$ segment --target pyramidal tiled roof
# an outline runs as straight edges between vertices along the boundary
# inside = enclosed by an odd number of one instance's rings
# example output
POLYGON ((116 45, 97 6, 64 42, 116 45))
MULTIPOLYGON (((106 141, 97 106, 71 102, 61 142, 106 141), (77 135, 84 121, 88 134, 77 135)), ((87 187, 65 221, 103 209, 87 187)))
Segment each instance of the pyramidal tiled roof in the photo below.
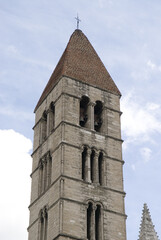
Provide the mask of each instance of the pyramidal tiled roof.
POLYGON ((83 82, 106 90, 117 95, 121 95, 120 92, 109 74, 96 52, 87 38, 82 31, 77 29, 72 34, 65 50, 57 65, 48 82, 36 106, 35 112, 37 109, 62 76, 66 76, 83 82))
POLYGON ((139 236, 139 240, 159 240, 159 239, 156 232, 155 233, 154 225, 153 225, 149 210, 147 206, 147 204, 144 204, 142 215, 142 219, 140 227, 139 236))

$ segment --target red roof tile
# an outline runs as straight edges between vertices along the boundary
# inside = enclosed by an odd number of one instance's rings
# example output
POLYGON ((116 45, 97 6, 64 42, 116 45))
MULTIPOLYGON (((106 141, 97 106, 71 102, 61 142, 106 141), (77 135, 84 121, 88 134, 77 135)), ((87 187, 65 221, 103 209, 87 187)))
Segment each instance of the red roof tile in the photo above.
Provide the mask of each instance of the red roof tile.
POLYGON ((61 77, 64 76, 70 77, 83 82, 100 88, 108 91, 115 94, 120 95, 121 94, 108 72, 99 57, 96 52, 87 38, 82 32, 81 30, 75 30, 73 34, 72 34, 65 50, 57 65, 48 82, 36 106, 35 112, 37 109, 53 88, 61 77))

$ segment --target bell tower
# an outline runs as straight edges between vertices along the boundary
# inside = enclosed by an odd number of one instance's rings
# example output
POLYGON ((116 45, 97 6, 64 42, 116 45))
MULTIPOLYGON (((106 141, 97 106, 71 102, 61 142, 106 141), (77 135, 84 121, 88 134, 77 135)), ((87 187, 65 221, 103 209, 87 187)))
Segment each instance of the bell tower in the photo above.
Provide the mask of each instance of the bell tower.
POLYGON ((32 158, 33 156, 32 176, 31 202, 29 207, 30 213, 30 220, 28 229, 29 235, 29 240, 121 240, 126 240, 126 217, 124 207, 124 201, 125 193, 123 187, 123 175, 122 168, 123 164, 122 155, 122 145, 120 125, 120 106, 119 102, 121 94, 89 41, 82 31, 77 29, 71 36, 66 48, 47 84, 39 100, 35 109, 34 144, 32 158))

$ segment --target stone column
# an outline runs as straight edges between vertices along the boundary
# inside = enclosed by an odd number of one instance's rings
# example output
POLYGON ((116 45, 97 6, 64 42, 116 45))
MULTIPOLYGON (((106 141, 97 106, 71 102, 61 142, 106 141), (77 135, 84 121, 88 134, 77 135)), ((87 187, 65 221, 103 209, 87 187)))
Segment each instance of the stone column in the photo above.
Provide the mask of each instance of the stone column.
POLYGON ((42 161, 40 161, 39 168, 39 182, 38 186, 39 184, 38 194, 39 196, 42 192, 42 185, 43 171, 43 166, 42 161))
POLYGON ((108 112, 107 107, 104 106, 102 112, 102 125, 100 130, 103 134, 108 135, 108 114, 107 110, 108 112))
POLYGON ((90 102, 88 105, 88 118, 87 127, 91 129, 92 130, 94 130, 94 110, 95 102, 90 102))
POLYGON ((62 176, 64 173, 64 155, 65 147, 63 143, 61 146, 61 170, 60 168, 61 171, 62 176))
POLYGON ((87 182, 91 183, 91 160, 90 162, 91 154, 91 149, 89 148, 87 148, 86 163, 85 162, 86 166, 85 167, 86 171, 85 169, 86 180, 87 182))
POLYGON ((45 158, 43 158, 42 161, 43 166, 42 177, 42 191, 40 192, 44 192, 45 190, 45 158))
POLYGON ((50 153, 48 153, 46 157, 47 171, 47 180, 46 187, 50 187, 49 186, 51 182, 51 160, 50 153))
POLYGON ((64 201, 60 200, 59 205, 59 217, 60 215, 59 222, 59 232, 62 232, 63 230, 63 202, 64 201))
POLYGON ((91 224, 92 222, 91 227, 91 240, 95 240, 96 236, 95 235, 95 215, 96 207, 94 204, 92 207, 92 215, 91 220, 92 220, 91 224))
POLYGON ((43 222, 44 220, 43 229, 43 238, 41 239, 46 240, 47 238, 47 222, 48 216, 46 206, 43 210, 43 222))
POLYGON ((54 114, 52 109, 50 109, 48 110, 47 119, 47 137, 49 135, 54 128, 54 114))
POLYGON ((95 153, 93 161, 94 159, 94 181, 92 182, 96 183, 99 183, 99 168, 98 163, 99 165, 98 159, 99 155, 99 151, 95 150, 95 153))
POLYGON ((38 240, 42 240, 43 238, 43 210, 41 210, 39 214, 41 214, 39 216, 39 220, 38 233, 38 240))
POLYGON ((45 156, 44 161, 44 192, 46 190, 47 186, 47 156, 45 156))
POLYGON ((100 207, 100 219, 99 230, 100 236, 99 234, 100 239, 98 240, 102 240, 103 238, 103 215, 104 213, 102 207, 100 207))
POLYGON ((50 121, 51 114, 51 110, 49 109, 47 112, 47 136, 49 136, 51 130, 50 121))

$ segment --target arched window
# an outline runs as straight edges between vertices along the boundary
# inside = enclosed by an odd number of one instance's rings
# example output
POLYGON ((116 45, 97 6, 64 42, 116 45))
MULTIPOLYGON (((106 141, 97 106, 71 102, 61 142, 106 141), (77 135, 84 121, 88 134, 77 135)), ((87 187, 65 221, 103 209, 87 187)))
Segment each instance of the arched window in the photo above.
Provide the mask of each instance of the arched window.
POLYGON ((88 204, 87 213, 87 238, 88 240, 92 240, 92 217, 93 213, 92 215, 93 209, 92 203, 90 203, 88 204))
POLYGON ((52 167, 52 158, 50 154, 50 152, 48 152, 47 157, 47 189, 49 187, 51 183, 51 179, 52 167))
POLYGON ((96 101, 96 104, 94 108, 94 127, 95 131, 99 132, 102 125, 102 115, 103 105, 101 101, 96 101))
POLYGON ((96 205, 90 202, 88 203, 87 212, 87 239, 90 240, 102 240, 102 229, 103 231, 102 216, 101 206, 100 204, 96 204, 96 205))
POLYGON ((93 150, 92 150, 90 158, 90 164, 91 170, 90 168, 91 172, 91 182, 95 181, 94 180, 95 174, 95 163, 94 159, 95 155, 95 151, 93 150))
POLYGON ((98 176, 99 184, 102 185, 103 185, 104 172, 103 159, 103 154, 101 151, 98 158, 98 176))
POLYGON ((95 216, 95 240, 101 240, 102 239, 101 236, 101 206, 100 205, 96 205, 95 216))
POLYGON ((44 157, 40 159, 39 164, 39 184, 38 182, 39 186, 39 196, 42 193, 50 186, 51 182, 51 177, 52 163, 52 159, 49 151, 44 157))
POLYGON ((53 102, 51 102, 49 110, 49 132, 51 132, 55 127, 55 106, 53 102))
POLYGON ((87 163, 87 148, 85 147, 82 153, 82 179, 85 181, 87 177, 86 174, 87 176, 87 171, 86 167, 87 163))
POLYGON ((47 236, 48 220, 48 213, 46 205, 40 212, 39 223, 40 227, 39 225, 39 240, 47 240, 47 236))
POLYGON ((39 195, 42 193, 43 189, 43 166, 44 168, 42 159, 40 159, 39 164, 38 168, 39 166, 39 183, 38 181, 39 187, 38 186, 39 191, 39 195))
POLYGON ((87 112, 88 108, 89 98, 86 96, 82 96, 80 103, 80 125, 81 127, 85 127, 88 119, 88 114, 87 112))
POLYGON ((47 113, 48 112, 44 111, 42 116, 41 123, 41 138, 42 142, 46 139, 47 135, 47 113))

